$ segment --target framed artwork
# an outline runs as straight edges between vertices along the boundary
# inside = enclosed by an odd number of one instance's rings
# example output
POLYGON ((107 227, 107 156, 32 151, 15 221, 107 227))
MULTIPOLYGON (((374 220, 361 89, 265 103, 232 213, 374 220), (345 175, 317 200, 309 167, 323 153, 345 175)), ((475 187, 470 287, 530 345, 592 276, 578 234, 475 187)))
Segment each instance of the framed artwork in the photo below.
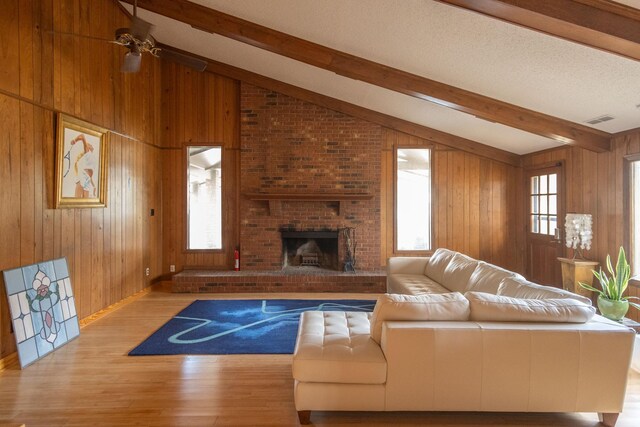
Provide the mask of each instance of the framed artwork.
POLYGON ((54 207, 60 208, 106 207, 107 179, 107 157, 108 131, 92 124, 59 113, 57 117, 56 166, 55 189, 56 193, 54 207))
POLYGON ((68 270, 67 262, 65 258, 53 260, 5 271, 3 273, 9 304, 10 313, 21 367, 26 367, 75 338, 79 335, 79 325, 75 305, 75 301, 68 270))

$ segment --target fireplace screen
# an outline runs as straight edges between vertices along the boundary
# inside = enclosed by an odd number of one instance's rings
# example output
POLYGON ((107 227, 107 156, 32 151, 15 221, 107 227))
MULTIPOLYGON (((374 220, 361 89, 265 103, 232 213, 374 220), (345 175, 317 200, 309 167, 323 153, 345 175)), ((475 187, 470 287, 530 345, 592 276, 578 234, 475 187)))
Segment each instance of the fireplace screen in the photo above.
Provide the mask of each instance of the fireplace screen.
POLYGON ((334 231, 281 231, 282 238, 283 258, 283 268, 315 268, 335 270, 340 270, 338 254, 338 230, 334 231))

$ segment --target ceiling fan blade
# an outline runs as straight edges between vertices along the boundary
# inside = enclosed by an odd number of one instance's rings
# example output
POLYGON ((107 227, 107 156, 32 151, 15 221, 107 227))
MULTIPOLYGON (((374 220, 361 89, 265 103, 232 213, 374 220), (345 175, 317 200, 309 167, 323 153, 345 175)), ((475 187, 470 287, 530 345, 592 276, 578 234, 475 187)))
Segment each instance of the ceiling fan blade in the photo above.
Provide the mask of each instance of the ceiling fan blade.
POLYGON ((163 46, 157 51, 157 56, 163 59, 166 59, 186 66, 194 69, 201 72, 205 70, 207 66, 207 62, 197 58, 169 49, 163 46))
POLYGON ((142 57, 140 52, 131 51, 125 54, 124 61, 120 70, 125 73, 131 73, 139 71, 141 65, 141 61, 142 57))
POLYGON ((131 34, 140 41, 144 41, 148 38, 151 31, 153 27, 153 25, 146 21, 136 16, 132 16, 132 24, 130 30, 131 34))

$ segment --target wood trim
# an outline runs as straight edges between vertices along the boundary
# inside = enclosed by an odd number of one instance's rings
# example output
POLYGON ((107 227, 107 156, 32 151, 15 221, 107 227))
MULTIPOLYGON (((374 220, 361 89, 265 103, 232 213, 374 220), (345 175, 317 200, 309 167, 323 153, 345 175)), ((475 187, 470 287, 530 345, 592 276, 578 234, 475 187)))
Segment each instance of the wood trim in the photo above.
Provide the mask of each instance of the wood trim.
POLYGON ((332 202, 337 202, 337 215, 341 217, 343 210, 343 202, 349 201, 366 200, 371 200, 374 196, 369 193, 244 193, 244 196, 250 200, 261 201, 268 201, 269 215, 281 215, 282 201, 304 202, 307 201, 315 202, 319 201, 332 202))
POLYGON ((84 318, 79 321, 80 328, 83 328, 96 321, 108 315, 122 307, 128 304, 149 293, 153 290, 153 286, 149 286, 115 303, 110 305, 103 309, 96 312, 91 315, 84 318))
POLYGON ((363 200, 369 200, 373 198, 372 193, 245 193, 244 196, 251 200, 258 200, 262 201, 267 200, 302 201, 340 201, 363 200))
POLYGON ((521 166, 525 164, 527 159, 534 155, 539 155, 552 153, 556 152, 560 150, 565 150, 570 147, 564 146, 559 146, 557 147, 553 147, 542 150, 529 153, 525 154, 521 156, 522 162, 523 162, 521 166))
POLYGON ((13 352, 8 355, 0 360, 0 372, 4 371, 3 370, 11 368, 15 366, 18 366, 19 362, 18 356, 17 352, 13 352))
MULTIPOLYGON (((0 94, 29 104, 33 106, 41 108, 46 111, 51 111, 54 115, 63 114, 74 119, 88 122, 88 121, 58 109, 52 107, 52 106, 35 101, 17 94, 0 89, 0 94)), ((102 126, 99 127, 103 128, 110 133, 134 141, 144 144, 150 147, 161 149, 162 147, 159 146, 147 141, 139 139, 131 135, 120 132, 110 127, 102 126)))
MULTIPOLYGON (((524 166, 523 168, 525 171, 532 170, 536 170, 549 169, 555 167, 564 167, 566 161, 562 160, 558 160, 560 161, 554 161, 537 164, 524 166)), ((537 152, 535 153, 531 153, 534 154, 538 154, 542 152, 537 152)))
POLYGON ((623 136, 635 134, 640 133, 640 127, 636 127, 638 128, 634 128, 623 131, 618 132, 612 135, 613 138, 617 138, 623 136))
POLYGON ((438 0, 438 1, 456 6, 547 34, 636 60, 640 60, 640 33, 637 29, 640 25, 640 11, 627 6, 601 0, 438 0))
MULTIPOLYGON (((431 102, 494 122, 563 142, 598 152, 610 151, 610 134, 581 125, 484 96, 349 54, 314 43, 184 0, 139 0, 138 5, 145 9, 190 25, 196 29, 220 35, 348 77, 431 102)), ((133 0, 124 0, 129 4, 133 0)))
POLYGON ((345 114, 375 123, 382 126, 424 139, 428 141, 518 167, 521 165, 521 156, 513 153, 427 127, 333 98, 246 70, 222 63, 203 57, 191 54, 185 51, 172 47, 176 51, 193 56, 208 62, 205 72, 216 74, 235 79, 308 102, 345 114))

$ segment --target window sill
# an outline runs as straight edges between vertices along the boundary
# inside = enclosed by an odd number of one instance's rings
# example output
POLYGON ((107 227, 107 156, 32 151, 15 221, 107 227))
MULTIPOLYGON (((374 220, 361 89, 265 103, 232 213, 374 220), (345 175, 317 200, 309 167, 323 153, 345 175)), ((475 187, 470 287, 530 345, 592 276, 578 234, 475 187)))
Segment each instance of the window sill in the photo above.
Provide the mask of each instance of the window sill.
POLYGON ((186 249, 182 251, 184 252, 182 253, 225 253, 225 249, 186 249))
POLYGON ((433 254, 434 250, 430 249, 431 250, 398 250, 394 251, 394 255, 397 256, 430 256, 433 254))

